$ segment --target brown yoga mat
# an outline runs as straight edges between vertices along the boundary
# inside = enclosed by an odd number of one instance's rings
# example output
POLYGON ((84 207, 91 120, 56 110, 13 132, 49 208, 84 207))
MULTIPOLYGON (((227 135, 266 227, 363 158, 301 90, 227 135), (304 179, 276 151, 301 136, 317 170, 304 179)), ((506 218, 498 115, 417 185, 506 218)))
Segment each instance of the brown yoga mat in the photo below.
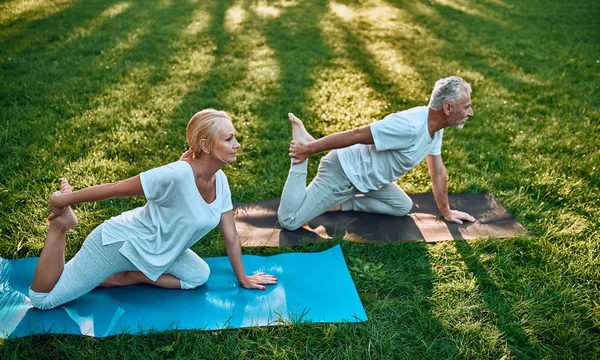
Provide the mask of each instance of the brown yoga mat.
POLYGON ((344 240, 377 243, 388 242, 421 241, 429 243, 451 240, 485 238, 489 237, 506 238, 526 233, 526 231, 502 205, 491 194, 449 194, 450 208, 467 212, 478 220, 473 223, 466 222, 461 225, 447 222, 441 218, 432 193, 409 195, 413 202, 413 208, 407 216, 401 217, 351 211, 326 213, 310 221, 301 228, 295 231, 282 230, 277 222, 277 210, 280 198, 248 203, 234 203, 236 225, 242 245, 246 247, 262 246, 266 247, 293 246, 305 242, 321 242, 340 234, 344 234, 344 240))

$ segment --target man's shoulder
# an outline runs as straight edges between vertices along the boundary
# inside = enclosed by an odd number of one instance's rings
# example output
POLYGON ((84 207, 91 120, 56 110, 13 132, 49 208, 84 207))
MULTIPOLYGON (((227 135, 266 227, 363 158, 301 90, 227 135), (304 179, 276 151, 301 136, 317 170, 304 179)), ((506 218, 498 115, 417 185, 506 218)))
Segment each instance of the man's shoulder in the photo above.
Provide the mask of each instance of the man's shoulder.
POLYGON ((420 123, 427 121, 428 107, 426 106, 420 106, 387 115, 383 120, 386 120, 401 123, 407 126, 418 127, 420 123))
POLYGON ((428 111, 428 106, 417 106, 419 107, 415 107, 394 113, 393 113, 387 116, 408 119, 418 118, 422 118, 422 117, 427 115, 428 111))

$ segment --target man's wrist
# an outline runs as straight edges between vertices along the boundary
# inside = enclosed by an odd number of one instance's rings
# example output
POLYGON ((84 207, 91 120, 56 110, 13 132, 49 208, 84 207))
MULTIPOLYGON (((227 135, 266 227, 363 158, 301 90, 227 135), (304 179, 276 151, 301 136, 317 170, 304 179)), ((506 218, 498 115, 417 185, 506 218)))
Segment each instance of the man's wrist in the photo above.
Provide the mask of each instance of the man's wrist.
POLYGON ((306 147, 307 153, 307 157, 309 157, 315 154, 316 152, 315 150, 315 146, 316 140, 314 140, 309 142, 308 142, 306 147))
POLYGON ((440 210, 440 212, 443 217, 447 217, 451 215, 451 211, 449 207, 443 210, 440 210))

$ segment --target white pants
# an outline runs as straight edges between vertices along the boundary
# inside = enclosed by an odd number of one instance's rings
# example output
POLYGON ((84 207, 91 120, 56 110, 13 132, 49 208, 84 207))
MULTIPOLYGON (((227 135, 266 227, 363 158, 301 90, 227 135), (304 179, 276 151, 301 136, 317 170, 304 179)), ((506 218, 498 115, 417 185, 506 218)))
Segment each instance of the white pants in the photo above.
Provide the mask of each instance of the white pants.
POLYGON ((400 187, 394 183, 388 184, 377 190, 364 193, 358 191, 344 173, 336 151, 334 149, 321 159, 317 174, 310 184, 306 187, 307 169, 307 160, 300 164, 292 165, 286 183, 284 187, 278 212, 278 219, 281 227, 288 230, 296 230, 307 222, 322 214, 334 206, 341 204, 341 210, 346 211, 350 210, 383 214, 397 216, 405 216, 412 207, 412 201, 400 187))
MULTIPOLYGON (((122 242, 106 245, 102 245, 102 230, 100 225, 89 234, 81 248, 73 258, 67 262, 61 275, 53 289, 47 293, 35 292, 29 288, 29 296, 33 306, 42 310, 51 309, 73 300, 87 293, 99 285, 109 276, 119 272, 128 271, 139 271, 128 259, 119 252, 122 242)), ((181 253, 165 273, 170 274, 180 279, 182 289, 189 289, 197 287, 205 283, 208 279, 210 272, 209 265, 191 250, 188 249, 181 253)))

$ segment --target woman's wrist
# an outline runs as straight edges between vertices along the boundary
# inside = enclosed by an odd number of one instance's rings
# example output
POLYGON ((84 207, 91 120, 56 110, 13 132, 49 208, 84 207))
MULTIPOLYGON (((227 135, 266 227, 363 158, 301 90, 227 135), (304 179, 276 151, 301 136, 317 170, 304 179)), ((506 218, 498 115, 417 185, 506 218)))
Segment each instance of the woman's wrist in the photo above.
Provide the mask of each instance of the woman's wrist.
POLYGON ((238 281, 242 287, 247 288, 249 285, 249 281, 248 276, 244 275, 243 275, 241 279, 238 279, 238 281))

